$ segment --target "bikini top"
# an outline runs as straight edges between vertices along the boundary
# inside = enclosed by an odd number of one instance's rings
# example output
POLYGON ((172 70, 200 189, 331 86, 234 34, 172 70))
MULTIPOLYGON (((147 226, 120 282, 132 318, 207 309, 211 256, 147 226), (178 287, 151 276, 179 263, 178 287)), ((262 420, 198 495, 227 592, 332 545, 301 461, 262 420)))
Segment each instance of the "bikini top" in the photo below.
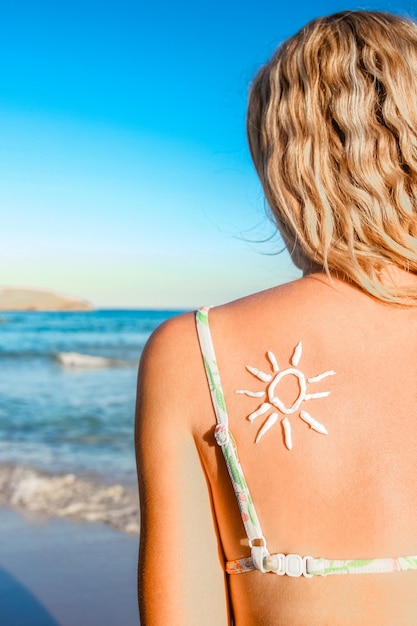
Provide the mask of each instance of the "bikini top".
POLYGON ((264 536, 238 456, 235 442, 228 426, 228 415, 208 321, 208 307, 203 307, 196 312, 196 320, 199 342, 217 422, 214 433, 215 439, 222 451, 238 504, 251 551, 251 556, 226 562, 226 573, 231 574, 247 572, 255 569, 265 573, 267 572, 294 577, 326 576, 332 574, 384 573, 417 569, 417 556, 406 556, 402 557, 346 560, 319 558, 315 558, 309 555, 270 553, 264 536))

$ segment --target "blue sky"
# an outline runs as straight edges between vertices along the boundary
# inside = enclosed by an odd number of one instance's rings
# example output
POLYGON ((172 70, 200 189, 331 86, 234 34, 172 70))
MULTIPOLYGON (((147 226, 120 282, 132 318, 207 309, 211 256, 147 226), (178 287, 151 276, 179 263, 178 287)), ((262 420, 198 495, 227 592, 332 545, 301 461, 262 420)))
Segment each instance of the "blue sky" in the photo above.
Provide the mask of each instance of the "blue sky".
POLYGON ((386 10, 417 16, 417 3, 403 0, 365 3, 326 1, 287 3, 207 0, 145 3, 131 0, 78 0, 66 1, 0 0, 0 59, 1 69, 0 104, 0 202, 3 217, 0 232, 0 284, 49 287, 87 298, 98 306, 177 308, 220 303, 298 277, 286 253, 276 254, 283 246, 265 216, 263 197, 250 161, 245 138, 245 113, 248 85, 257 70, 281 41, 315 16, 353 8, 386 10))

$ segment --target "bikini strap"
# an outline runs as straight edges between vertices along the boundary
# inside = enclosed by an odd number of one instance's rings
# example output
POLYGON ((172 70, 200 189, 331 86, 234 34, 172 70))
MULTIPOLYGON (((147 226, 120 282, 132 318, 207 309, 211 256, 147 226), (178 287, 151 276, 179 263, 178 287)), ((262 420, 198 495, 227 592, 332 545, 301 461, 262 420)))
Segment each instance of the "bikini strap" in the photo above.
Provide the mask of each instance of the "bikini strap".
MULTIPOLYGON (((337 559, 315 558, 308 556, 303 557, 297 554, 280 554, 270 554, 264 561, 265 570, 281 576, 285 574, 294 577, 298 577, 302 575, 306 577, 348 574, 365 574, 390 573, 417 570, 417 556, 406 556, 389 558, 357 559, 343 560, 337 559)), ((258 568, 251 557, 247 557, 226 562, 226 572, 230 574, 236 574, 248 572, 258 568)))
POLYGON ((256 511, 238 457, 236 445, 228 426, 228 417, 225 399, 222 387, 208 320, 208 313, 209 307, 203 307, 196 312, 196 322, 199 342, 217 423, 214 433, 215 438, 222 451, 231 480, 251 550, 251 556, 258 570, 264 571, 264 560, 269 554, 256 511))
POLYGON ((224 425, 228 428, 228 418, 224 395, 218 370, 216 357, 212 340, 208 319, 208 312, 210 307, 206 306, 199 309, 196 313, 196 318, 197 330, 200 347, 211 395, 217 422, 217 425, 224 425))

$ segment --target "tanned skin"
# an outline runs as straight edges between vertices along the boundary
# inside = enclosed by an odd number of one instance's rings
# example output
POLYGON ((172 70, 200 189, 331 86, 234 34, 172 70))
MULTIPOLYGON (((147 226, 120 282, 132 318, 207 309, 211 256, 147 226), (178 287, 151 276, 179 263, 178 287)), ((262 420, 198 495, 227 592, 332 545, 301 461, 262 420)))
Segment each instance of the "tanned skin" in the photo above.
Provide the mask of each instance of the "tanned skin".
MULTIPOLYGON (((230 427, 236 440, 240 459, 271 552, 307 554, 317 557, 355 559, 417 555, 417 306, 403 307, 383 304, 347 282, 318 273, 296 281, 211 310, 209 319, 229 415, 230 427), (253 443, 260 425, 245 419, 259 404, 259 399, 235 394, 236 389, 261 390, 262 383, 245 370, 247 364, 268 371, 267 350, 273 351, 280 365, 287 367, 294 348, 301 339, 304 347, 300 368, 308 378, 331 368, 337 374, 314 386, 314 391, 329 389, 331 396, 308 402, 308 411, 328 428, 328 436, 313 432, 297 415, 291 416, 294 450, 286 450, 279 421, 258 444, 253 443)), ((248 556, 250 552, 224 461, 214 442, 215 419, 197 339, 194 315, 189 313, 167 321, 150 337, 140 364, 136 426, 136 442, 141 510, 141 543, 139 565, 139 602, 142 626, 221 626, 233 623, 237 626, 415 626, 417 622, 417 572, 301 578, 281 577, 256 571, 225 577, 224 560, 248 556)), ((298 391, 290 376, 279 392, 289 405, 298 391)), ((416 277, 396 269, 396 281, 417 281, 416 277)))

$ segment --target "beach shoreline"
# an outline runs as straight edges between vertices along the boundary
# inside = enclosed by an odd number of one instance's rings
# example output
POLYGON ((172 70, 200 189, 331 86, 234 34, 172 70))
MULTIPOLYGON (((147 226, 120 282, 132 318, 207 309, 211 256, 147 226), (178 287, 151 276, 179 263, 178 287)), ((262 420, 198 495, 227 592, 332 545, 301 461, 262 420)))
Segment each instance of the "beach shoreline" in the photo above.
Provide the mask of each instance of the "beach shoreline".
POLYGON ((102 524, 51 518, 6 507, 0 507, 0 534, 3 539, 0 554, 0 623, 9 626, 139 626, 136 593, 138 536, 120 532, 102 524))

